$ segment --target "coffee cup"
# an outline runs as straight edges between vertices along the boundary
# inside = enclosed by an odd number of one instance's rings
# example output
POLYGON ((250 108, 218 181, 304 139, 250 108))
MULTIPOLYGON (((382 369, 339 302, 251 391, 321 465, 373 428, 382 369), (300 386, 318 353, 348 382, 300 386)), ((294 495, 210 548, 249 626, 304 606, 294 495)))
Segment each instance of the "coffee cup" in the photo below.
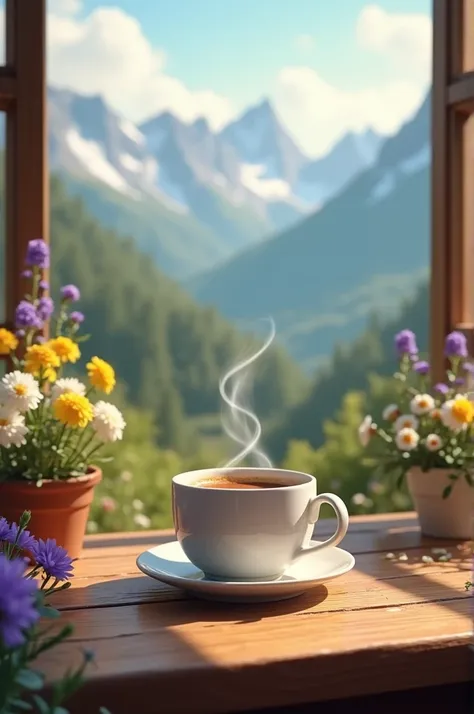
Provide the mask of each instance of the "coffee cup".
POLYGON ((185 554, 194 565, 203 571, 207 578, 217 580, 270 580, 279 578, 290 564, 310 553, 337 545, 347 533, 349 518, 345 504, 337 495, 330 493, 317 494, 317 483, 314 477, 306 473, 274 468, 235 467, 229 468, 194 470, 177 475, 172 480, 173 515, 176 535, 185 554), (322 543, 310 544, 311 535, 323 502, 331 505, 337 516, 336 532, 322 543))

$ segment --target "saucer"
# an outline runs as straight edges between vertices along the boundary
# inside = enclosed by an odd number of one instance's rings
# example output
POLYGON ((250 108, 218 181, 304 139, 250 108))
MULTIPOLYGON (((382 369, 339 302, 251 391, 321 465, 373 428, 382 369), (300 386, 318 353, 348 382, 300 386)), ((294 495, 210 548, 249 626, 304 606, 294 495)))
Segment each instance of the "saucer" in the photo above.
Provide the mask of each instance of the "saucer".
MULTIPOLYGON (((292 598, 302 594, 309 590, 346 573, 352 569, 355 563, 354 556, 339 547, 329 547, 318 552, 309 553, 288 568, 278 580, 266 581, 243 581, 211 580, 205 577, 202 571, 193 565, 186 556, 178 542, 174 541, 157 546, 140 554, 137 559, 137 566, 145 574, 155 579, 179 588, 200 598, 231 602, 269 602, 292 598)), ((320 541, 310 541, 314 545, 320 541)))

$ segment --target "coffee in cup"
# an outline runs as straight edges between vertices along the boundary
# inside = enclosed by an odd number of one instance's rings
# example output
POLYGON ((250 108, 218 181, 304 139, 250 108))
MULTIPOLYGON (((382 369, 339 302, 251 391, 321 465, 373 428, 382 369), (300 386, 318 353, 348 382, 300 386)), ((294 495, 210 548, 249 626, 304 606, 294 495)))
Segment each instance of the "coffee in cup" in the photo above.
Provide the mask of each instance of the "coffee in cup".
POLYGON ((337 545, 345 536, 348 526, 348 514, 346 506, 337 495, 329 493, 316 495, 316 479, 309 474, 281 469, 239 467, 193 471, 174 476, 172 483, 173 513, 176 535, 186 556, 211 579, 226 580, 270 580, 279 578, 290 564, 310 552, 337 545), (323 543, 313 544, 309 543, 322 503, 328 503, 336 511, 337 525, 335 534, 323 543))

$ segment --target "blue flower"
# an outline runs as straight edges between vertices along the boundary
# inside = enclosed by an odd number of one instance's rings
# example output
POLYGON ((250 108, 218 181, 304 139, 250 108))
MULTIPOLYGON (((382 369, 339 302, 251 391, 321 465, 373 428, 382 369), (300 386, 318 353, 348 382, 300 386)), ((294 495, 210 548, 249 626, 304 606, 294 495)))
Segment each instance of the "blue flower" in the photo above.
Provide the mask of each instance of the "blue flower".
POLYGON ((55 539, 47 539, 46 541, 39 539, 32 549, 32 554, 37 565, 41 565, 47 575, 55 578, 59 580, 67 580, 73 576, 73 562, 64 548, 56 544, 55 539))
POLYGON ((32 551, 37 542, 35 538, 31 535, 29 530, 22 530, 18 537, 19 527, 16 523, 12 523, 9 528, 8 533, 5 535, 4 540, 12 544, 16 543, 17 547, 23 550, 32 551))
POLYGON ((27 250, 26 263, 29 266, 35 266, 41 268, 49 268, 49 246, 43 239, 38 239, 29 241, 27 250))
POLYGON ((0 639, 7 648, 17 647, 25 643, 25 631, 32 627, 39 618, 39 614, 36 605, 36 594, 38 590, 37 580, 25 578, 26 565, 23 559, 19 558, 10 560, 5 556, 0 554, 0 639))

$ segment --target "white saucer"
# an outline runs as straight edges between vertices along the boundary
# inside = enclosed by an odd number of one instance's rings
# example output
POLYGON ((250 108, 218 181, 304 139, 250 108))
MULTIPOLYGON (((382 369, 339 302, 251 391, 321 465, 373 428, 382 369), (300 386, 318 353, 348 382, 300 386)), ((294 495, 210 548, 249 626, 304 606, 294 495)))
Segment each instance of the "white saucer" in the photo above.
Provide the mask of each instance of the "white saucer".
POLYGON ((219 581, 207 579, 202 572, 189 561, 178 542, 174 541, 158 546, 142 553, 137 559, 137 566, 145 574, 153 578, 184 590, 201 598, 232 602, 266 602, 287 599, 297 596, 327 581, 340 576, 351 570, 355 563, 354 557, 345 550, 335 547, 329 547, 319 552, 309 553, 287 569, 278 580, 241 582, 229 581, 219 581))

